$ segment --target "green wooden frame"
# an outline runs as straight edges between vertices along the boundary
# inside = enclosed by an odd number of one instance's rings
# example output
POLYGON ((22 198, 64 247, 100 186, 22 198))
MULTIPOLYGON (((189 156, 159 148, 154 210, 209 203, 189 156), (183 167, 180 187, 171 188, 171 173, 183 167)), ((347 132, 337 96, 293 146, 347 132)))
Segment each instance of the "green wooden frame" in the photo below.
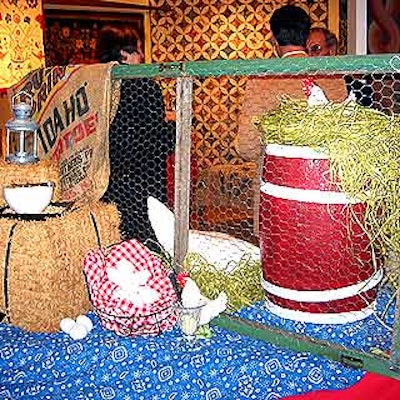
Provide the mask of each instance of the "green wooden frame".
POLYGON ((112 73, 113 78, 118 79, 138 77, 157 77, 164 78, 220 76, 225 75, 282 75, 305 74, 330 74, 341 75, 352 72, 363 73, 400 73, 400 54, 386 54, 384 55, 352 56, 325 57, 276 59, 232 60, 200 61, 190 62, 175 62, 159 64, 120 65, 113 68, 112 73))
MULTIPOLYGON (((342 75, 351 73, 362 74, 379 74, 400 73, 400 55, 394 54, 384 54, 386 55, 347 56, 316 58, 271 59, 263 60, 225 60, 133 65, 115 66, 112 71, 112 78, 117 79, 144 77, 175 78, 179 80, 199 77, 215 76, 274 75, 290 75, 323 74, 342 75)), ((399 314, 400 296, 398 293, 396 313, 391 354, 372 354, 347 348, 343 346, 270 327, 230 315, 223 315, 217 318, 212 322, 217 326, 260 340, 266 341, 295 351, 310 352, 342 363, 347 366, 367 370, 395 378, 400 380, 400 321, 399 314)), ((178 145, 184 141, 186 152, 180 152, 179 162, 183 165, 185 156, 187 163, 190 156, 189 145, 182 136, 191 137, 184 134, 190 131, 190 122, 182 112, 178 114, 177 125, 186 129, 179 129, 178 145)), ((177 252, 182 257, 185 253, 185 242, 184 237, 188 231, 187 209, 182 213, 185 217, 185 224, 175 227, 185 230, 178 235, 179 242, 184 244, 177 252)), ((188 187, 183 184, 184 188, 181 193, 174 193, 181 207, 188 207, 188 187)), ((186 100, 181 96, 182 110, 188 109, 191 99, 186 100)), ((184 171, 179 176, 181 183, 188 178, 188 172, 184 171)))

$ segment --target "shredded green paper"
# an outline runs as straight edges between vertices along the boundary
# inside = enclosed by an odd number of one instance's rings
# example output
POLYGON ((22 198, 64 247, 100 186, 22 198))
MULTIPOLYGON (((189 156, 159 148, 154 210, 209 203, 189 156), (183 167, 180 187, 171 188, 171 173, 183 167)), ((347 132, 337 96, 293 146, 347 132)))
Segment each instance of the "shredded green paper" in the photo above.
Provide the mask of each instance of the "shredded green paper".
POLYGON ((264 298, 263 290, 260 283, 261 271, 261 263, 258 261, 247 261, 245 255, 232 272, 228 273, 217 269, 212 265, 208 264, 199 254, 191 253, 186 257, 185 264, 185 269, 195 281, 199 287, 202 294, 211 299, 215 299, 222 290, 227 294, 228 300, 228 311, 236 311, 243 307, 251 305, 264 298))

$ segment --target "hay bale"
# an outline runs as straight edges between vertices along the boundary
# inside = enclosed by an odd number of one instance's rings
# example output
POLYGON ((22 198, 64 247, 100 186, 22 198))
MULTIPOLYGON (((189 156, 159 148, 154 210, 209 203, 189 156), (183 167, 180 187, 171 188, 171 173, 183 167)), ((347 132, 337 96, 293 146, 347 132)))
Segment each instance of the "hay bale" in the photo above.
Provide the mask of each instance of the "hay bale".
POLYGON ((102 246, 107 246, 120 241, 119 226, 120 222, 119 213, 114 205, 97 202, 74 209, 64 207, 49 207, 45 214, 29 218, 9 213, 0 214, 0 284, 0 310, 7 315, 7 322, 32 331, 58 332, 60 320, 66 317, 75 317, 88 311, 90 307, 85 281, 82 269, 84 257, 89 250, 102 246))
POLYGON ((57 201, 61 200, 60 170, 58 162, 53 160, 42 160, 37 163, 31 164, 13 164, 9 163, 4 160, 0 160, 0 206, 6 205, 3 195, 3 188, 11 185, 36 184, 48 182, 54 183, 55 189, 53 197, 53 201, 57 201))

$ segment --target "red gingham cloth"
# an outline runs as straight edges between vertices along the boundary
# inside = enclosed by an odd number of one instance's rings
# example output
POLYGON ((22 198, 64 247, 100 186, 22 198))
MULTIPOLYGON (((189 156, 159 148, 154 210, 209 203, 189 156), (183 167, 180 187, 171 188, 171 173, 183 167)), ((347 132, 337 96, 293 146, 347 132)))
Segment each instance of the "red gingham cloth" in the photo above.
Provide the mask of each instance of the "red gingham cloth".
POLYGON ((98 249, 90 251, 84 259, 84 272, 86 276, 91 301, 95 311, 98 315, 103 326, 121 335, 157 334, 164 330, 172 328, 176 321, 175 305, 177 301, 177 295, 169 277, 170 271, 165 268, 160 259, 155 256, 143 245, 139 241, 132 239, 105 249, 98 249), (112 295, 118 286, 109 279, 107 272, 108 268, 115 268, 120 260, 126 260, 131 263, 133 273, 148 270, 151 275, 146 285, 160 293, 160 298, 156 302, 138 307, 127 299, 122 299, 112 295))

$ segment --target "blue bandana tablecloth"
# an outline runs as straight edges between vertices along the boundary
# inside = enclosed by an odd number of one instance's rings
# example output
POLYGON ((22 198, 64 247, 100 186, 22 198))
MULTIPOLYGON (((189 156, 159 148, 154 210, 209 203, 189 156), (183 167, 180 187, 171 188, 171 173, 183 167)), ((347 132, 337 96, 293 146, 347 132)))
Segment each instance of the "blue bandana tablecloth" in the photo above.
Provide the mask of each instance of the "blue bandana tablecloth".
MULTIPOLYGON (((228 399, 275 400, 291 395, 319 389, 342 389, 354 384, 362 378, 364 372, 347 368, 335 362, 305 353, 298 353, 278 348, 270 344, 248 338, 213 326, 214 336, 210 339, 201 341, 201 349, 192 352, 182 351, 179 331, 175 329, 156 337, 123 338, 103 329, 93 314, 88 314, 96 326, 85 339, 76 342, 63 333, 47 334, 29 333, 5 324, 0 324, 0 400, 36 399, 163 400, 209 400, 228 399)), ((345 344, 350 347, 369 349, 377 345, 382 349, 390 345, 390 332, 374 315, 361 322, 343 325, 320 325, 304 324, 283 320, 267 312, 261 303, 238 313, 244 317, 345 344)))

